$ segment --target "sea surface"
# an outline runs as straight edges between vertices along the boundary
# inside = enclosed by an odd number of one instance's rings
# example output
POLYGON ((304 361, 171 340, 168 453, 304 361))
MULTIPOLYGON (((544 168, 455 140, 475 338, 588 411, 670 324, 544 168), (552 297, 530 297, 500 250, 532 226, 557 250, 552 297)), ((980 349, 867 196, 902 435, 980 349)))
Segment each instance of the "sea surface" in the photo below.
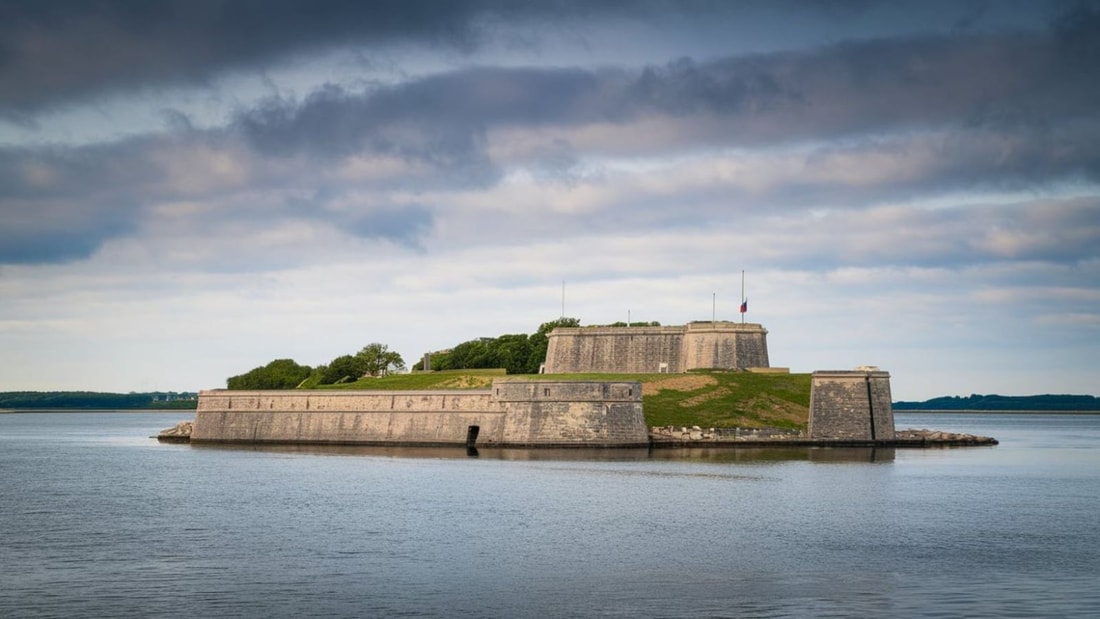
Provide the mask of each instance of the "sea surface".
POLYGON ((897 426, 982 434, 999 438, 1000 446, 917 450, 826 450, 822 449, 561 451, 342 448, 310 449, 207 448, 159 443, 148 437, 193 415, 188 412, 0 413, 0 617, 1094 617, 1100 615, 1100 415, 897 414, 897 426))

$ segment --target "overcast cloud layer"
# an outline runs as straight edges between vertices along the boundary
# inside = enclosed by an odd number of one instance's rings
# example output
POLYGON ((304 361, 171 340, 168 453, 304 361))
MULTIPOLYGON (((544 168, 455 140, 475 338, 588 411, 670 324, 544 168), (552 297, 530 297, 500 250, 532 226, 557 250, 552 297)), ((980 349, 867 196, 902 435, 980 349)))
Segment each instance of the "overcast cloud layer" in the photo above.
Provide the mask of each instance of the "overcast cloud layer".
POLYGON ((225 378, 282 357, 315 366, 379 340, 413 361, 423 353, 481 336, 531 332, 563 311, 583 322, 646 321, 739 320, 741 270, 745 270, 751 320, 768 327, 772 364, 803 372, 871 364, 891 371, 898 400, 971 393, 1100 393, 1100 5, 1084 2, 952 2, 905 5, 870 2, 241 2, 193 1, 0 3, 0 389, 191 390, 224 386, 225 378))

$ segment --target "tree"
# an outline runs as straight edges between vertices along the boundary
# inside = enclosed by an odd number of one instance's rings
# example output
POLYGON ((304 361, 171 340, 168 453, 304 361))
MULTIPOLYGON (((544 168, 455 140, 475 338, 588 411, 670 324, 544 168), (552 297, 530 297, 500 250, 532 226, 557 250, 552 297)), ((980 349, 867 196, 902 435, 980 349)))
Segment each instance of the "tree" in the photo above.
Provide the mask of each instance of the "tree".
MULTIPOLYGON (((496 362, 496 367, 503 367, 510 374, 534 373, 529 367, 530 345, 530 337, 525 334, 513 334, 511 335, 503 335, 495 339, 491 345, 492 355, 496 362)), ((536 365, 534 371, 538 370, 536 365)))
POLYGON ((356 354, 356 358, 360 360, 365 373, 374 376, 384 376, 395 370, 402 370, 406 367, 401 355, 394 351, 390 351, 387 345, 375 342, 367 345, 356 354))
POLYGON ((292 389, 296 387, 311 374, 312 370, 309 366, 299 365, 291 359, 277 359, 264 366, 255 368, 244 374, 227 378, 227 388, 233 390, 266 389, 292 389))
POLYGON ((356 356, 348 355, 343 355, 332 360, 320 373, 320 384, 334 384, 342 382, 351 382, 359 379, 366 373, 365 366, 362 360, 356 356))
POLYGON ((456 345, 452 350, 449 356, 449 369, 470 369, 496 367, 490 358, 488 344, 491 338, 479 338, 456 345))

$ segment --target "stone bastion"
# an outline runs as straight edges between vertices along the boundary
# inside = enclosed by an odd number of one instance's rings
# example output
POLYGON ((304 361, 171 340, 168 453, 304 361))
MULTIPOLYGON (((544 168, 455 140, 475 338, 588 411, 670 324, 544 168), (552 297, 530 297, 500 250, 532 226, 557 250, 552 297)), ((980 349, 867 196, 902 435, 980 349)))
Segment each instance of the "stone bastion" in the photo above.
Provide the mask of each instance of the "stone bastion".
POLYGON ((617 447, 648 445, 648 433, 643 414, 641 384, 636 382, 578 381, 529 381, 496 379, 489 390, 407 391, 319 390, 259 391, 202 390, 189 439, 195 443, 258 443, 374 445, 552 446, 617 447))
POLYGON ((852 370, 813 371, 811 382, 810 411, 808 434, 812 439, 892 441, 896 438, 889 373, 872 366, 865 366, 852 370))
POLYGON ((680 326, 656 327, 557 327, 548 336, 548 347, 544 373, 681 373, 696 369, 741 369, 770 367, 766 339, 767 331, 759 323, 711 322, 695 322, 680 326))

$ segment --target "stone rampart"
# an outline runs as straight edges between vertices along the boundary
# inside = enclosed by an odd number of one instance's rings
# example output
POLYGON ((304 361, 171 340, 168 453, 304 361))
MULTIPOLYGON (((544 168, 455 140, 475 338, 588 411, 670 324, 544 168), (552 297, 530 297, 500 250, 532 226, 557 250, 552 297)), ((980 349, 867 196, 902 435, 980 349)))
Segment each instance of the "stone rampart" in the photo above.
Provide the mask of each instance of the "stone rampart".
POLYGON ((192 442, 424 445, 531 446, 645 446, 648 436, 643 415, 640 383, 629 382, 527 381, 495 380, 490 390, 462 391, 239 391, 217 390, 201 392, 191 435, 192 442))
POLYGON ((608 445, 612 444, 643 445, 648 444, 648 430, 644 418, 640 382, 536 381, 514 382, 494 382, 494 396, 506 411, 503 443, 511 445, 608 445))
POLYGON ((613 373, 680 373, 695 369, 743 369, 769 366, 766 338, 767 331, 761 325, 726 322, 697 322, 682 326, 666 327, 594 327, 556 328, 549 334, 547 354, 544 371, 550 373, 608 372, 613 373))
POLYGON ((816 371, 812 374, 809 425, 808 431, 810 439, 827 439, 889 441, 895 440, 895 428, 893 415, 889 373, 875 369, 858 369, 851 371, 816 371))

